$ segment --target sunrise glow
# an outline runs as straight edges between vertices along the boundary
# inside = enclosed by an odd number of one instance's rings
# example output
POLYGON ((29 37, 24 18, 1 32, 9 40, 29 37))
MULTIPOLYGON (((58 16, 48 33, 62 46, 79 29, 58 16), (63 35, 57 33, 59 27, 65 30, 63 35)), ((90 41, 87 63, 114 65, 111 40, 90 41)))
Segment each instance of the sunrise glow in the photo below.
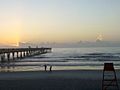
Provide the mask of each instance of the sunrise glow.
POLYGON ((30 42, 34 43, 49 42, 77 42, 81 40, 84 41, 96 41, 96 36, 98 35, 97 39, 102 40, 102 36, 105 36, 104 40, 110 41, 114 41, 118 40, 119 41, 118 39, 120 35, 120 29, 119 24, 120 16, 119 18, 120 10, 120 1, 118 0, 113 2, 112 0, 106 1, 108 0, 101 1, 91 0, 93 1, 87 0, 37 0, 4 0, 0 1, 0 12, 1 10, 0 18, 0 43, 9 44, 13 44, 17 46, 19 42, 30 42), (101 34, 100 36, 99 33, 101 34))

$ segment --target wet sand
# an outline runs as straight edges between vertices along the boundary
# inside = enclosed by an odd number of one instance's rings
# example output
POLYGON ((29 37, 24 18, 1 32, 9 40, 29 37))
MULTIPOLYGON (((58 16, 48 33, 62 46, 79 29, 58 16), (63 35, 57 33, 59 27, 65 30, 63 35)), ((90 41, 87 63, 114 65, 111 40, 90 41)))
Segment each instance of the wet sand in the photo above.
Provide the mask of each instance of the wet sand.
MULTIPOLYGON (((46 72, 42 71, 26 72, 1 72, 0 75, 0 90, 101 90, 102 84, 102 70, 60 70, 62 71, 58 71, 46 72)), ((118 70, 116 72, 117 74, 118 80, 120 76, 120 71, 118 70)))

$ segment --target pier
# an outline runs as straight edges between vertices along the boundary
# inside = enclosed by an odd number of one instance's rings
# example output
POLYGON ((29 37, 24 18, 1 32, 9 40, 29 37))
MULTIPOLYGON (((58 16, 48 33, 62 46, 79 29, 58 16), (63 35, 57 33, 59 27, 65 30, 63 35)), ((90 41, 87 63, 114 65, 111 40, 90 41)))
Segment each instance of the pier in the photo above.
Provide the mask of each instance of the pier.
POLYGON ((27 57, 33 56, 41 54, 43 54, 51 52, 51 49, 53 48, 32 48, 28 47, 30 48, 8 48, 0 49, 0 63, 9 62, 11 62, 15 60, 16 59, 21 59, 27 57))

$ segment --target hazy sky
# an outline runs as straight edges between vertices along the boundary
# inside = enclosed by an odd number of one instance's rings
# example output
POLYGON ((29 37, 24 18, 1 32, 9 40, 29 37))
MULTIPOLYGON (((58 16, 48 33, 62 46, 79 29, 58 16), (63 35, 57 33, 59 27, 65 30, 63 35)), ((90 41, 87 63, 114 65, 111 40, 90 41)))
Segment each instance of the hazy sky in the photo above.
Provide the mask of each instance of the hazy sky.
POLYGON ((63 42, 78 41, 82 40, 89 41, 95 41, 97 37, 98 36, 102 36, 103 40, 116 41, 120 41, 120 0, 0 0, 0 43, 8 44, 12 43, 23 42, 42 42, 46 41, 53 42, 63 42))

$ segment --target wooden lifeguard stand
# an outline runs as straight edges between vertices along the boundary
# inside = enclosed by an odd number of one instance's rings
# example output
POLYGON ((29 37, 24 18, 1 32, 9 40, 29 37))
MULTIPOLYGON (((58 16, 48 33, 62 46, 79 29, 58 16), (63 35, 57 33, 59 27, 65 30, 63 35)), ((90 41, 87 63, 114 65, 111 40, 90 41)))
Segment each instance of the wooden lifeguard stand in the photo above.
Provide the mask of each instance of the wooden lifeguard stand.
POLYGON ((113 63, 104 63, 103 77, 102 84, 102 90, 119 90, 119 88, 117 80, 116 73, 114 68, 113 63))

